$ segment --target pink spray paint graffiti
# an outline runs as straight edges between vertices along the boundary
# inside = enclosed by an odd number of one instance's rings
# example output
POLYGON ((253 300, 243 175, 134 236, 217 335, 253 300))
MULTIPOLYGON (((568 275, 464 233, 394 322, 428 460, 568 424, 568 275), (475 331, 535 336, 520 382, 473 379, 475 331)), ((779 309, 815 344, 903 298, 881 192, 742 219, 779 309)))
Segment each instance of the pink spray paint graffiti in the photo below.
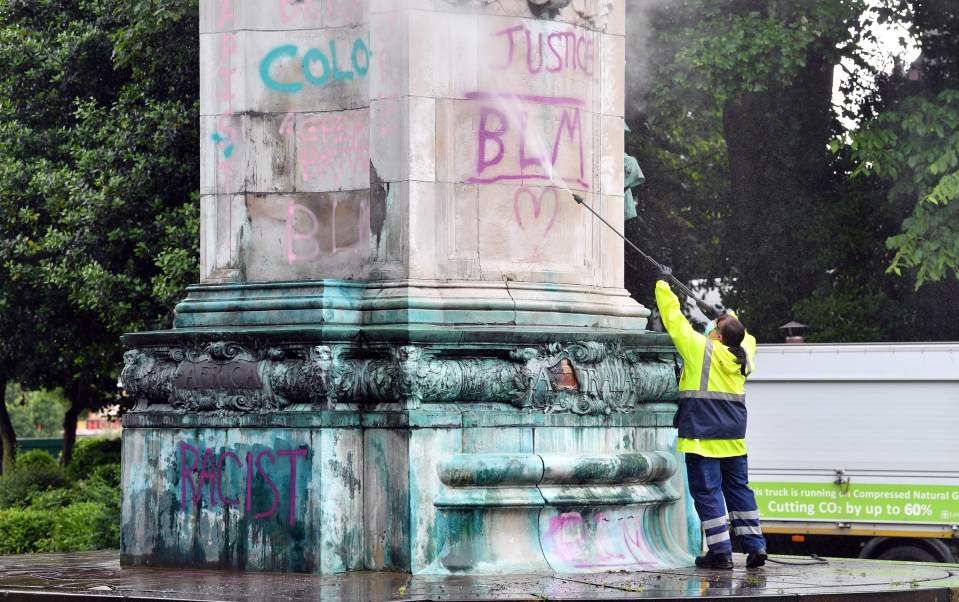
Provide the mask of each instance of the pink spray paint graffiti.
POLYGON ((331 256, 354 249, 361 245, 368 236, 369 230, 369 203, 367 199, 340 202, 335 196, 324 196, 298 202, 290 201, 287 207, 284 234, 284 249, 287 262, 291 264, 314 261, 326 256, 331 256))
POLYGON ((587 191, 585 140, 582 112, 583 102, 573 98, 530 95, 474 92, 466 95, 467 99, 480 102, 478 129, 476 133, 476 166, 474 175, 468 178, 467 183, 487 184, 505 181, 533 180, 560 181, 577 184, 587 191), (530 111, 538 111, 541 125, 538 132, 530 132, 530 111))
POLYGON ((230 27, 234 24, 236 16, 234 5, 234 0, 217 0, 217 10, 216 17, 217 29, 224 30, 230 27))
POLYGON ((322 6, 319 0, 278 0, 278 13, 282 24, 287 25, 296 21, 304 21, 319 20, 321 17, 321 10, 322 6))
POLYGON ((521 229, 530 233, 535 232, 544 237, 548 234, 554 225, 559 214, 559 195, 554 187, 540 189, 538 196, 534 190, 526 187, 519 187, 514 194, 513 205, 515 221, 521 229), (538 224, 538 230, 534 229, 538 224))
POLYGON ((369 110, 354 111, 297 116, 288 113, 281 127, 281 134, 295 137, 301 181, 307 184, 319 184, 326 189, 360 189, 368 176, 370 151, 369 142, 369 110))
POLYGON ((656 564, 657 556, 650 548, 643 524, 644 510, 631 509, 620 511, 582 515, 578 512, 561 513, 548 519, 541 542, 551 565, 558 570, 606 570, 618 568, 635 568, 656 564))
POLYGON ((295 526, 297 502, 297 460, 308 458, 309 452, 307 447, 285 450, 262 449, 257 452, 247 451, 242 461, 238 454, 231 451, 222 451, 218 456, 211 447, 204 450, 182 441, 178 447, 180 498, 181 511, 186 511, 188 507, 200 507, 205 498, 208 508, 242 506, 245 514, 252 515, 254 521, 272 517, 279 512, 281 493, 280 486, 284 486, 288 500, 287 511, 287 522, 291 528, 295 526), (258 485, 267 487, 272 497, 269 508, 257 510, 254 506, 254 488, 258 485), (240 493, 236 490, 234 497, 228 497, 223 484, 227 479, 235 484, 242 479, 243 502, 240 498, 240 493), (279 485, 274 479, 277 471, 286 472, 287 480, 279 485), (281 470, 284 459, 289 463, 285 471, 281 470), (208 485, 208 497, 204 496, 208 485))
POLYGON ((570 72, 592 77, 595 69, 595 55, 594 44, 591 33, 584 30, 569 29, 547 33, 531 31, 526 25, 517 25, 491 33, 493 37, 500 41, 505 41, 505 45, 500 45, 504 52, 501 61, 491 67, 496 70, 513 69, 518 62, 529 74, 550 73, 566 73, 570 72))
POLYGON ((325 18, 328 23, 338 25, 355 24, 362 21, 364 14, 364 3, 357 0, 325 0, 325 18))
POLYGON ((319 231, 319 222, 315 214, 309 208, 291 201, 288 206, 284 240, 287 261, 291 264, 302 261, 314 261, 321 255, 320 244, 316 238, 319 231), (298 212, 309 224, 305 230, 296 228, 298 212), (298 242, 302 243, 298 253, 297 246, 298 242), (306 247, 305 251, 302 246, 306 247))
POLYGON ((232 57, 237 51, 238 47, 235 35, 231 33, 219 36, 217 44, 217 66, 216 70, 219 89, 216 96, 218 109, 232 115, 234 95, 232 88, 232 79, 236 70, 232 65, 232 57))
POLYGON ((328 24, 335 25, 341 25, 359 23, 363 15, 363 6, 361 2, 353 0, 277 0, 279 18, 282 24, 286 25, 296 22, 317 22, 323 17, 328 24))
POLYGON ((368 187, 370 159, 370 139, 388 140, 397 134, 400 115, 400 103, 382 102, 377 105, 375 125, 371 126, 370 109, 312 114, 301 114, 289 113, 284 117, 279 133, 293 139, 296 150, 298 175, 302 186, 308 189, 331 190, 358 190, 368 187))
MULTIPOLYGON (((210 137, 214 145, 216 157, 216 170, 226 176, 231 176, 234 171, 236 153, 240 138, 236 129, 232 126, 230 117, 234 114, 234 106, 233 79, 236 69, 233 65, 233 58, 238 49, 235 33, 223 33, 218 36, 216 60, 216 108, 219 115, 216 121, 216 128, 210 137)), ((232 0, 219 0, 217 6, 217 24, 220 29, 234 28, 236 16, 232 0)))

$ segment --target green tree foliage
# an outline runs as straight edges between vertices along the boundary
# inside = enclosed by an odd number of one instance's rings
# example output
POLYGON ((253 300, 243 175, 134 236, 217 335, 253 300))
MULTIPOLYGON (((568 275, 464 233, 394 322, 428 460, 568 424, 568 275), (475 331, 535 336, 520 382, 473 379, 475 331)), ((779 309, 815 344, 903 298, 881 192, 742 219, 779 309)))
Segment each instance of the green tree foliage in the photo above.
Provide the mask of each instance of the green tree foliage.
POLYGON ((633 227, 639 237, 660 243, 665 258, 686 274, 735 282, 730 300, 762 340, 777 337, 776 327, 789 319, 793 302, 815 289, 817 270, 805 259, 816 254, 813 241, 822 207, 828 204, 833 185, 826 143, 834 132, 831 104, 833 66, 843 57, 855 55, 866 32, 859 27, 859 18, 867 9, 865 2, 770 2, 746 0, 719 3, 702 0, 682 0, 666 4, 652 15, 650 26, 655 33, 649 60, 653 67, 636 138, 641 143, 634 149, 648 177, 649 189, 641 193, 651 206, 653 228, 633 227), (684 227, 669 229, 670 222, 684 227))
POLYGON ((55 437, 61 434, 63 414, 66 403, 60 391, 26 391, 17 383, 9 383, 7 387, 7 405, 17 437, 55 437))
MULTIPOLYGON (((849 110, 846 117, 860 117, 862 127, 848 135, 840 135, 830 144, 838 159, 839 173, 846 175, 843 209, 857 206, 859 230, 845 229, 862 239, 850 255, 859 261, 835 269, 833 281, 856 279, 863 288, 863 305, 838 314, 821 304, 808 300, 797 308, 797 312, 826 326, 814 335, 817 340, 849 340, 826 337, 833 327, 859 314, 866 330, 877 328, 882 333, 866 340, 956 340, 959 334, 953 309, 959 290, 959 281, 946 277, 957 272, 959 220, 956 207, 959 135, 959 4, 941 0, 919 0, 896 4, 875 16, 879 22, 897 20, 908 26, 911 35, 918 43, 922 54, 912 65, 898 67, 890 76, 880 75, 876 87, 858 108, 858 115, 849 110), (881 269, 896 276, 879 276, 881 269), (872 309, 868 319, 862 307, 872 309)), ((833 229, 834 240, 848 241, 850 234, 840 235, 833 229)), ((833 257, 833 266, 842 262, 833 257)))
POLYGON ((123 332, 163 326, 184 285, 196 280, 198 248, 197 188, 198 82, 197 0, 141 0, 120 3, 107 0, 0 0, 0 106, 0 309, 10 310, 10 320, 0 319, 0 341, 16 341, 0 349, 0 375, 32 387, 61 387, 70 403, 64 419, 66 462, 70 459, 77 418, 82 410, 113 401, 121 352, 118 338, 123 332))
POLYGON ((893 183, 888 194, 891 202, 905 202, 914 206, 912 214, 902 222, 902 232, 888 239, 888 247, 896 252, 888 269, 900 276, 904 268, 916 270, 916 288, 928 281, 938 281, 951 274, 959 278, 959 150, 959 81, 956 88, 944 90, 930 98, 919 95, 907 97, 893 109, 884 112, 852 136, 851 148, 858 163, 853 175, 874 175, 893 183))
MULTIPOLYGON (((627 226, 628 233, 687 278, 720 279, 731 292, 724 297, 763 342, 782 341, 778 326, 793 318, 814 325, 811 340, 837 341, 943 339, 959 336, 948 313, 948 297, 959 291, 947 286, 926 287, 915 295, 911 275, 902 279, 883 273, 890 262, 905 266, 910 246, 958 249, 955 235, 926 219, 897 237, 897 229, 915 208, 919 193, 949 192, 953 157, 946 147, 956 135, 950 97, 924 96, 925 115, 918 123, 904 112, 879 118, 884 126, 877 131, 869 120, 887 110, 901 89, 886 77, 877 91, 869 86, 876 73, 866 60, 864 45, 875 41, 874 24, 911 17, 913 4, 917 15, 936 2, 905 3, 898 0, 838 2, 674 0, 649 11, 647 27, 654 33, 643 51, 649 65, 647 88, 629 117, 634 134, 627 139, 627 151, 637 156, 648 179, 640 194, 640 218, 627 226), (862 106, 843 107, 844 116, 864 118, 865 128, 856 148, 829 149, 829 143, 844 134, 832 107, 834 70, 842 60, 858 66, 846 87, 865 99, 862 106), (916 153, 903 152, 923 179, 904 204, 901 182, 887 183, 878 177, 904 174, 906 169, 887 159, 865 163, 865 149, 894 155, 904 150, 891 145, 890 124, 911 129, 916 153), (940 118, 943 136, 927 125, 940 118), (898 258, 885 247, 887 238, 895 251, 902 250, 898 258)), ((941 49, 955 47, 956 34, 946 42, 937 32, 936 19, 920 19, 913 26, 926 54, 931 39, 940 45, 940 57, 928 64, 928 80, 951 68, 941 49)), ((627 286, 643 301, 650 304, 653 272, 626 254, 639 269, 627 270, 627 286)), ((942 207, 927 202, 923 217, 942 207)))

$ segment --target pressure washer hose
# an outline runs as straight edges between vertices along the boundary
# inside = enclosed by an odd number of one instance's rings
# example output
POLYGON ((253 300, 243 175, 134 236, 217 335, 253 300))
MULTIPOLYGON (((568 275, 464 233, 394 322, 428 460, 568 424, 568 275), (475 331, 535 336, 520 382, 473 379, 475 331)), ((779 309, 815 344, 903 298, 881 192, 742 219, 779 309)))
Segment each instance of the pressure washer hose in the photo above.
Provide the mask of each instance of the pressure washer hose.
MULTIPOLYGON (((580 205, 584 207, 613 232, 629 245, 645 259, 661 272, 665 272, 663 264, 662 264, 646 253, 624 235, 598 213, 585 203, 583 198, 577 194, 570 191, 572 198, 580 205)), ((716 309, 711 307, 706 303, 695 295, 691 289, 670 273, 668 277, 681 291, 694 300, 702 312, 709 318, 711 318, 716 309)), ((719 313, 726 313, 723 310, 719 313)))
POLYGON ((793 562, 773 559, 772 557, 767 557, 767 562, 783 565, 798 566, 807 566, 828 564, 828 559, 823 558, 815 554, 811 554, 810 557, 811 561, 793 562))

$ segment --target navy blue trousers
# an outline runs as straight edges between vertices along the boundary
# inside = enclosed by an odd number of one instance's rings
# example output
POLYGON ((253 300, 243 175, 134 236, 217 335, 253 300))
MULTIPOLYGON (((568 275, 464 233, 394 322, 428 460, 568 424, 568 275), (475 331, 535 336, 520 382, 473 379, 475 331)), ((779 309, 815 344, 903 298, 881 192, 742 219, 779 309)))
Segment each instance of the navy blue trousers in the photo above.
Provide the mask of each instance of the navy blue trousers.
POLYGON ((748 486, 748 474, 747 455, 724 458, 711 458, 688 453, 685 454, 690 492, 704 529, 709 550, 715 553, 731 553, 730 524, 732 528, 732 534, 739 538, 743 551, 750 552, 765 549, 766 543, 760 528, 759 515, 754 493, 748 486))

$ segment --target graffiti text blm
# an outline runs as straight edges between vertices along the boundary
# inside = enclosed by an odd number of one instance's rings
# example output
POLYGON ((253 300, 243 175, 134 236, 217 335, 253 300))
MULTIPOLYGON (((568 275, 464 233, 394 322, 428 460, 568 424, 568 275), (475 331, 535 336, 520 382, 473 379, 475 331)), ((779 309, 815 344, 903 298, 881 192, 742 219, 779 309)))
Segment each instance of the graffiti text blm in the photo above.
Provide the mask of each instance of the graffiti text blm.
POLYGON ((530 180, 563 181, 578 184, 584 189, 590 188, 586 178, 585 134, 581 99, 543 96, 469 93, 466 98, 481 102, 476 134, 476 164, 474 174, 468 179, 467 183, 488 184, 503 181, 530 180))
POLYGON ((302 199, 300 203, 291 201, 287 207, 284 234, 284 252, 288 263, 315 261, 324 256, 334 255, 340 252, 354 250, 364 245, 369 240, 369 203, 367 199, 341 202, 334 196, 325 196, 317 198, 302 199))
POLYGON ((294 527, 297 507, 297 479, 298 461, 308 459, 309 450, 305 445, 296 449, 276 450, 264 448, 239 454, 232 451, 221 451, 218 455, 211 447, 204 450, 181 441, 178 449, 181 510, 185 511, 188 506, 198 507, 205 498, 210 509, 220 506, 241 508, 243 513, 257 520, 273 517, 279 512, 282 499, 286 499, 286 513, 289 526, 294 527))

